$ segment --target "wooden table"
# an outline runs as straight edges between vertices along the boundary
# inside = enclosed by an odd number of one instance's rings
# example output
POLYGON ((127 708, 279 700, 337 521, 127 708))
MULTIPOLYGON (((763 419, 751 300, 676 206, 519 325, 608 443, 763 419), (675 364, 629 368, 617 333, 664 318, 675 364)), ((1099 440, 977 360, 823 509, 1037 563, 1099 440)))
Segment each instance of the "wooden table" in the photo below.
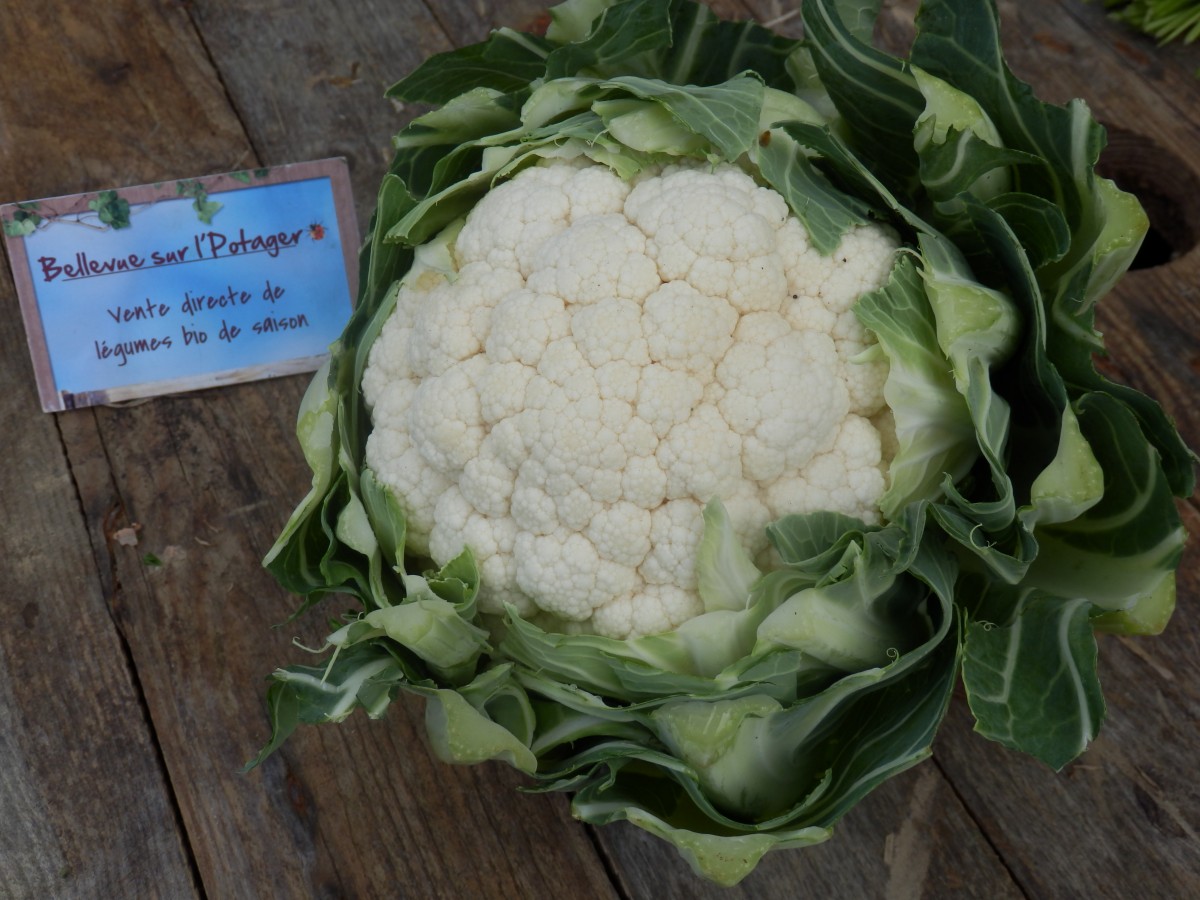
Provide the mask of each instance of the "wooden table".
MULTIPOLYGON (((291 430, 306 378, 295 377, 110 408, 45 415, 39 409, 8 268, 0 272, 0 458, 0 567, 0 898, 618 897, 1200 897, 1200 563, 1194 545, 1183 563, 1176 620, 1161 639, 1103 639, 1100 665, 1110 710, 1101 738, 1061 775, 973 735, 962 697, 956 699, 931 761, 886 784, 846 817, 832 841, 812 850, 771 855, 742 885, 725 892, 694 879, 669 849, 629 826, 594 830, 571 820, 565 797, 519 795, 520 777, 500 765, 456 769, 434 761, 423 743, 422 710, 410 697, 383 720, 304 730, 250 776, 238 771, 266 737, 263 680, 275 665, 303 659, 289 641, 319 642, 321 618, 275 630, 295 605, 258 564, 310 479, 291 430)), ((348 158, 362 227, 389 154, 389 137, 411 114, 381 98, 384 87, 430 54, 481 38, 493 24, 530 24, 542 9, 537 1, 303 0, 15 0, 0 5, 0 200, 17 200, 338 155, 348 158)), ((1106 20, 1098 2, 1001 3, 1010 60, 1047 100, 1083 96, 1119 138, 1107 167, 1144 198, 1178 259, 1133 273, 1105 303, 1100 321, 1115 358, 1108 372, 1162 399, 1194 447, 1200 443, 1200 250, 1189 249, 1200 233, 1200 47, 1162 49, 1106 20)), ((717 9, 797 28, 791 0, 731 0, 717 9)), ((914 2, 889 2, 882 38, 895 46, 911 28, 914 2)), ((1187 526, 1200 531, 1200 511, 1184 503, 1187 526)))

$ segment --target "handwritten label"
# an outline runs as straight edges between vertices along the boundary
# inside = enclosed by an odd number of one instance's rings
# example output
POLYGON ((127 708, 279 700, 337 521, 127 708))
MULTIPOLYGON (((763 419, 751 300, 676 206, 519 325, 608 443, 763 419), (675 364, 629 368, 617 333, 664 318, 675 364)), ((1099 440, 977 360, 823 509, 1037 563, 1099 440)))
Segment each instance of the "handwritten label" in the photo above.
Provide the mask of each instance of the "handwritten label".
POLYGON ((355 291, 357 239, 347 169, 343 160, 321 161, 0 206, 0 210, 43 409, 53 411, 315 370, 344 326, 355 291))

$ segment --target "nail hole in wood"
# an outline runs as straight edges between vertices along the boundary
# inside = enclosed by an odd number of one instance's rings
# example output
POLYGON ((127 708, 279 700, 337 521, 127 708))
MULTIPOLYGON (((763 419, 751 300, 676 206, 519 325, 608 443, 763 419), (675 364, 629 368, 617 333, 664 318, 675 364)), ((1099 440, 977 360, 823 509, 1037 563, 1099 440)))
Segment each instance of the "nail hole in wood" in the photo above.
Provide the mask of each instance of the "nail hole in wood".
POLYGON ((1192 250, 1200 239, 1200 212, 1193 203, 1200 194, 1200 179, 1187 163, 1148 137, 1122 128, 1108 127, 1108 146, 1101 155, 1097 168, 1098 173, 1112 180, 1122 189, 1136 195, 1147 213, 1151 225, 1141 247, 1131 266, 1132 269, 1147 269, 1168 263, 1192 250))

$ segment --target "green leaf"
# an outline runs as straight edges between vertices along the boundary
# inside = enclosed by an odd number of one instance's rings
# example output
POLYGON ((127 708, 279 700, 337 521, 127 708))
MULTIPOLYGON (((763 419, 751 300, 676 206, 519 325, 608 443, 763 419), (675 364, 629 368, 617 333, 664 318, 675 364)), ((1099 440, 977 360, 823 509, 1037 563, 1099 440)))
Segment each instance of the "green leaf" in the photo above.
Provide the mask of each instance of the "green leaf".
POLYGON ((892 188, 903 188, 915 180, 918 165, 912 142, 913 127, 926 104, 910 71, 901 61, 871 47, 865 25, 868 14, 878 9, 878 2, 851 2, 831 0, 809 0, 801 8, 806 37, 805 45, 809 50, 822 84, 851 130, 856 150, 873 154, 877 175, 892 188), (875 151, 880 147, 889 148, 884 155, 875 151))
POLYGON ((762 81, 751 75, 741 75, 721 84, 712 86, 672 85, 658 80, 621 76, 602 83, 601 87, 618 87, 638 97, 659 103, 688 130, 708 140, 720 151, 723 159, 730 161, 737 159, 753 145, 758 136, 758 120, 763 101, 764 89, 762 81))
POLYGON ((945 480, 956 481, 965 475, 979 453, 968 403, 958 391, 937 339, 937 321, 916 266, 908 256, 900 258, 886 287, 861 297, 853 309, 859 320, 876 335, 890 365, 883 395, 895 418, 898 450, 890 468, 890 485, 880 504, 885 517, 893 520, 910 501, 937 497, 945 480))
POLYGON ((1104 472, 1090 445, 1082 433, 1077 416, 1070 406, 1064 410, 1058 452, 1050 463, 1031 484, 1029 509, 1022 511, 1022 518, 1027 526, 1048 525, 1073 521, 1102 499, 1104 491, 1104 472))
POLYGON ((361 707, 373 718, 380 717, 393 698, 397 687, 404 679, 403 669, 386 649, 369 643, 359 643, 338 652, 325 668, 293 666, 275 671, 268 695, 268 704, 272 727, 272 737, 248 768, 261 764, 301 722, 310 724, 341 721, 361 707))
POLYGON ((645 153, 666 154, 677 156, 703 156, 709 145, 703 137, 689 130, 674 117, 666 106, 652 102, 628 98, 598 101, 593 104, 593 109, 603 122, 611 136, 628 148, 645 153))
POLYGON ((1009 747, 1030 753, 1057 771, 1081 753, 1098 732, 1105 710, 1096 668, 1096 644, 1089 616, 1090 605, 1086 598, 1070 599, 1037 591, 1025 591, 1019 597, 1012 623, 970 622, 967 627, 962 674, 978 732, 1009 747))
POLYGON ((1136 200, 1094 175, 1094 167, 1104 143, 1104 133, 1081 100, 1073 101, 1064 107, 1043 103, 1036 98, 1030 88, 1014 77, 1002 58, 998 14, 989 0, 925 0, 918 18, 918 35, 911 52, 912 62, 974 98, 989 113, 1004 146, 1041 158, 1042 165, 1022 167, 1015 188, 1043 199, 1060 208, 1072 236, 1070 250, 1040 275, 1043 285, 1066 284, 1076 271, 1087 270, 1089 279, 1088 300, 1092 303, 1108 290, 1116 276, 1128 268, 1147 225, 1136 200))
POLYGON ((821 580, 844 554, 847 545, 868 529, 861 520, 835 512, 822 511, 816 513, 801 515, 796 514, 783 517, 767 526, 768 537, 781 559, 788 567, 809 573, 814 583, 821 580))
POLYGON ((650 74, 637 64, 638 55, 670 46, 671 40, 670 0, 626 0, 603 11, 588 35, 581 40, 563 45, 552 51, 546 60, 545 78, 552 79, 581 74, 603 76, 619 70, 634 74, 650 74))
POLYGON ((1002 216, 1014 234, 1019 235, 1032 268, 1037 269, 1060 260, 1069 250, 1072 236, 1066 221, 1059 207, 1049 200, 1029 194, 1015 192, 998 195, 987 200, 988 208, 1002 216))
POLYGON ((919 645, 929 634, 929 627, 916 608, 925 599, 924 591, 898 576, 875 542, 848 543, 847 552, 838 565, 839 575, 793 593, 759 624, 756 655, 768 648, 784 647, 797 650, 827 666, 850 673, 883 666, 919 645))
POLYGON ((267 691, 266 701, 271 730, 270 738, 255 757, 244 765, 243 772, 247 772, 260 765, 286 741, 300 723, 299 709, 300 703, 297 693, 286 683, 276 680, 270 686, 267 691))
POLYGON ((803 224, 814 247, 823 255, 828 256, 836 250, 845 234, 857 225, 868 225, 870 208, 867 204, 836 189, 806 156, 794 139, 783 129, 772 129, 758 144, 754 154, 762 175, 769 185, 783 196, 792 212, 803 224))
POLYGON ((380 630, 427 662, 438 677, 454 685, 462 684, 473 678, 478 659, 487 647, 487 632, 461 617, 452 604, 438 597, 425 597, 368 613, 362 621, 380 630))
POLYGON ((580 817, 597 825, 624 818, 669 839, 707 877, 735 880, 745 874, 758 856, 736 856, 749 848, 796 847, 828 836, 829 828, 857 801, 881 781, 927 757, 931 740, 945 712, 957 667, 957 641, 949 638, 948 595, 942 595, 946 617, 937 633, 919 649, 882 668, 844 678, 826 690, 785 710, 775 708, 769 700, 716 698, 709 704, 687 703, 655 716, 667 743, 676 742, 692 763, 622 740, 597 744, 542 777, 577 791, 572 810, 580 817), (772 818, 732 816, 716 806, 700 783, 719 784, 719 792, 733 807, 753 805, 755 796, 777 786, 767 805, 773 810, 794 803, 772 818), (779 798, 781 788, 790 799, 779 798))
POLYGON ((1102 393, 1118 401, 1134 416, 1142 433, 1157 452, 1171 492, 1178 497, 1189 497, 1195 490, 1196 456, 1187 446, 1173 423, 1159 403, 1134 389, 1111 381, 1096 371, 1093 358, 1094 343, 1087 338, 1094 335, 1094 307, 1082 306, 1082 279, 1076 278, 1073 287, 1061 290, 1051 310, 1051 318, 1057 327, 1050 329, 1048 336, 1048 351, 1075 394, 1102 393))
POLYGON ((679 84, 712 85, 724 82, 745 71, 752 71, 769 87, 791 92, 795 85, 788 66, 789 58, 798 48, 799 42, 779 35, 753 21, 732 21, 719 18, 707 5, 675 1, 672 5, 672 38, 670 52, 664 54, 655 74, 664 80, 679 84))
POLYGON ((657 78, 674 84, 704 86, 718 84, 751 69, 769 86, 790 91, 794 85, 788 63, 798 44, 752 21, 737 22, 718 18, 706 5, 675 0, 628 0, 614 3, 603 0, 574 0, 551 9, 552 23, 546 37, 568 45, 556 51, 547 77, 560 77, 581 72, 600 78, 629 74, 657 78))
POLYGON ((460 764, 475 764, 491 760, 503 761, 526 773, 533 773, 537 768, 537 759, 527 746, 508 730, 485 715, 469 703, 462 693, 454 690, 420 691, 427 696, 425 720, 430 743, 436 755, 445 762, 460 764))
POLYGON ((1154 590, 1143 594, 1128 608, 1109 611, 1093 616, 1092 623, 1095 629, 1100 632, 1139 636, 1160 634, 1166 627, 1174 611, 1176 603, 1176 576, 1172 571, 1154 590))
POLYGON ((722 609, 734 610, 745 609, 749 602, 753 586, 761 574, 748 555, 734 531, 726 509, 718 499, 712 499, 703 510, 704 528, 697 554, 696 571, 699 592, 707 611, 722 609))
POLYGON ((440 160, 455 148, 487 136, 509 131, 520 124, 520 118, 511 98, 493 89, 477 88, 454 98, 443 106, 419 117, 410 123, 394 138, 393 143, 398 152, 390 173, 403 180, 407 189, 422 197, 430 191, 434 180, 433 173, 440 160))
POLYGON ((1144 597, 1159 591, 1178 566, 1186 534, 1156 451, 1146 442, 1132 413, 1106 394, 1087 394, 1076 403, 1079 428, 1103 474, 1103 496, 1075 518, 1038 528, 1039 555, 1029 573, 1029 582, 1049 592, 1070 596, 1083 596, 1104 609, 1114 610, 1132 607, 1144 597))
POLYGON ((463 94, 481 87, 505 93, 526 88, 530 82, 544 73, 550 44, 544 39, 506 29, 494 31, 485 42, 437 54, 429 58, 410 74, 389 88, 385 95, 400 100, 433 104, 444 104, 463 94))
POLYGON ((658 736, 676 756, 697 772, 704 790, 714 803, 731 814, 751 819, 774 817, 792 805, 797 792, 790 783, 792 773, 783 767, 778 771, 763 764, 762 745, 772 717, 783 709, 776 699, 760 695, 749 695, 735 699, 710 701, 673 701, 660 706, 650 715, 658 736))
POLYGON ((572 812, 583 821, 601 825, 624 820, 668 842, 678 850, 683 858, 697 875, 723 886, 734 886, 749 874, 769 850, 814 846, 832 837, 831 828, 809 826, 768 833, 733 835, 716 835, 700 830, 705 825, 699 820, 693 829, 674 826, 638 804, 644 791, 636 789, 628 791, 628 802, 623 803, 621 799, 592 799, 590 794, 577 795, 572 802, 572 812))
POLYGON ((546 37, 556 44, 578 43, 587 39, 596 21, 618 0, 565 0, 549 9, 550 23, 546 32, 546 37))

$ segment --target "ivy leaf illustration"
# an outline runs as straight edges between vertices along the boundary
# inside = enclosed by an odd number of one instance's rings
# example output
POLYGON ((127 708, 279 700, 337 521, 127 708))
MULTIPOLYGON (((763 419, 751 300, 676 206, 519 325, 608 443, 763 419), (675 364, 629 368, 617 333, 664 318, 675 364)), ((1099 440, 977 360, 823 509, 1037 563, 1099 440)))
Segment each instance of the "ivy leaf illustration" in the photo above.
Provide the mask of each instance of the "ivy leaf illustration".
POLYGON ((99 193, 95 199, 89 201, 88 207, 97 213, 101 221, 114 229, 130 227, 130 204, 113 190, 107 190, 99 193))
POLYGON ((202 223, 211 225, 213 216, 223 207, 223 204, 205 199, 207 195, 203 193, 201 196, 197 196, 192 205, 197 213, 197 217, 202 223))
POLYGON ((34 232, 43 219, 40 215, 27 209, 23 208, 15 212, 10 220, 4 220, 3 225, 4 233, 11 237, 24 237, 34 232))
POLYGON ((192 207, 197 212, 197 217, 202 223, 211 225, 213 216, 224 206, 220 202, 208 201, 208 194, 202 183, 197 180, 186 180, 177 182, 177 196, 191 196, 193 200, 192 207))

